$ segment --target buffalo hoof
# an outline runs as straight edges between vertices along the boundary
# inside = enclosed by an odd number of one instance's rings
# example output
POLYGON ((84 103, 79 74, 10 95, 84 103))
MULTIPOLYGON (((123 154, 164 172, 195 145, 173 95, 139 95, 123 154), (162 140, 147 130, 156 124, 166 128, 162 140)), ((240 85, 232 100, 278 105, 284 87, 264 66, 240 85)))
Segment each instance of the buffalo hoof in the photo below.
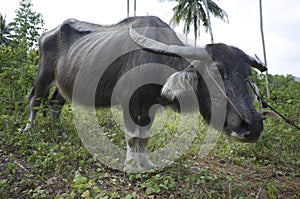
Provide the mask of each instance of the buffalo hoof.
POLYGON ((154 165, 149 159, 148 155, 145 153, 140 153, 139 155, 139 159, 141 167, 146 171, 150 171, 154 169, 154 165))
POLYGON ((67 139, 67 134, 65 134, 64 129, 61 127, 56 127, 55 126, 54 131, 56 134, 64 139, 67 139))
POLYGON ((132 159, 128 160, 125 164, 124 171, 127 173, 143 173, 144 171, 144 170, 139 163, 139 161, 135 159, 132 159))
POLYGON ((125 164, 124 171, 128 173, 141 173, 150 172, 154 171, 154 165, 149 159, 147 154, 145 153, 134 153, 136 154, 131 154, 131 156, 130 157, 126 159, 125 164))
POLYGON ((20 131, 27 132, 29 132, 29 130, 34 128, 34 124, 32 123, 27 123, 25 128, 24 129, 20 129, 20 131))

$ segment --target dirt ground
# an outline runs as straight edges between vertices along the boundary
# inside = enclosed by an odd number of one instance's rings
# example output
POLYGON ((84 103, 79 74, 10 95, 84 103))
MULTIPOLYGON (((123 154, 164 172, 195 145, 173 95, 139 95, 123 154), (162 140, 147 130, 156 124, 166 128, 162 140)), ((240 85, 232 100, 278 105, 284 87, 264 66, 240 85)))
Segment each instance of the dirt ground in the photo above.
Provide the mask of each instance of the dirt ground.
MULTIPOLYGON (((207 157, 200 160, 196 160, 195 163, 201 168, 205 168, 212 174, 219 174, 221 173, 227 176, 234 178, 236 183, 243 185, 243 183, 248 182, 248 186, 244 186, 244 191, 248 196, 252 196, 254 198, 267 198, 267 182, 272 182, 272 184, 276 184, 276 187, 283 187, 280 191, 280 196, 283 196, 287 198, 300 198, 300 176, 295 176, 287 172, 280 171, 280 167, 273 165, 253 165, 247 165, 248 168, 230 163, 221 162, 213 157, 207 157), (262 182, 266 182, 258 186, 258 182, 262 182)), ((9 191, 5 190, 11 198, 22 198, 26 192, 34 187, 42 190, 46 190, 51 198, 53 197, 70 191, 70 180, 65 179, 58 173, 54 171, 50 174, 48 179, 41 180, 32 175, 34 168, 24 161, 23 157, 17 155, 12 153, 8 153, 0 149, 0 174, 1 176, 0 191, 6 189, 11 189, 9 191), (17 186, 7 186, 8 184, 17 186), (27 182, 23 181, 27 178, 27 182)), ((130 192, 126 186, 127 183, 130 183, 128 177, 121 172, 108 170, 107 172, 111 172, 113 176, 118 176, 125 179, 123 184, 115 185, 114 189, 123 190, 125 189, 130 192)), ((147 196, 141 188, 135 185, 128 188, 132 191, 137 191, 137 198, 143 198, 147 196)), ((111 189, 112 185, 107 181, 109 183, 104 183, 100 189, 111 189)), ((191 169, 190 173, 198 173, 197 169, 191 169)), ((184 181, 181 181, 182 185, 178 186, 184 186, 184 181)))

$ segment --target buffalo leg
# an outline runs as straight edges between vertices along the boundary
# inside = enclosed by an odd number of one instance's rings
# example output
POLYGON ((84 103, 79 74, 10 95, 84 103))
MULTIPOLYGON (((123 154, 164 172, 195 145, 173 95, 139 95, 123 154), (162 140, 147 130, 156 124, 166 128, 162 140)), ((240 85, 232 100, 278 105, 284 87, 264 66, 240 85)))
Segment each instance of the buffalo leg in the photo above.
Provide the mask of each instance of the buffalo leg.
POLYGON ((29 114, 28 121, 25 128, 24 127, 24 131, 28 131, 29 129, 33 128, 34 124, 34 121, 36 116, 36 112, 37 112, 34 108, 35 106, 30 103, 29 108, 29 114))
POLYGON ((24 127, 24 131, 28 131, 29 129, 33 128, 36 115, 37 111, 37 108, 48 95, 49 91, 49 88, 44 91, 39 92, 35 91, 38 90, 34 87, 31 92, 29 99, 29 116, 28 121, 25 128, 24 127), (37 94, 38 92, 38 96, 37 94))
POLYGON ((149 103, 144 103, 141 107, 139 119, 139 133, 140 131, 139 147, 141 152, 140 155, 140 163, 142 167, 146 170, 150 170, 154 168, 155 165, 149 160, 149 157, 147 151, 147 145, 150 138, 150 130, 152 125, 154 121, 156 112, 161 108, 161 105, 157 104, 152 104, 151 102, 149 103))
MULTIPOLYGON (((129 113, 129 110, 123 108, 123 114, 125 125, 125 134, 127 147, 127 151, 124 170, 131 173, 138 172, 142 172, 143 170, 139 162, 139 157, 138 157, 140 152, 139 143, 139 129, 135 121, 137 120, 138 116, 138 112, 134 111, 134 112, 129 113)), ((137 109, 133 109, 131 110, 135 110, 137 109)))
POLYGON ((46 99, 49 93, 50 88, 52 83, 54 79, 53 75, 45 73, 43 73, 38 75, 34 84, 34 86, 30 94, 29 99, 29 118, 25 128, 24 131, 28 131, 30 129, 34 126, 34 122, 37 111, 36 107, 40 106, 41 102, 46 99))
POLYGON ((144 170, 140 164, 139 157, 140 152, 139 143, 138 128, 136 128, 133 130, 128 130, 126 127, 125 134, 127 147, 127 151, 125 163, 125 171, 133 173, 137 172, 141 172, 144 170))
MULTIPOLYGON (((141 131, 137 130, 139 129, 137 126, 136 131, 131 132, 126 129, 126 136, 127 150, 127 154, 125 162, 125 170, 131 172, 139 172, 152 169, 154 165, 153 164, 149 159, 146 148, 149 138, 144 138, 144 137, 140 135, 141 131), (139 135, 134 136, 133 134, 139 134, 139 135)), ((143 131, 144 134, 147 131, 143 131)))
MULTIPOLYGON (((147 144, 150 137, 150 130, 153 120, 155 112, 153 112, 150 117, 148 111, 147 109, 147 114, 140 112, 132 111, 130 115, 124 115, 124 119, 126 128, 125 129, 127 148, 127 156, 125 162, 125 170, 129 172, 140 172, 149 170, 153 169, 154 165, 149 159, 147 152, 147 144)), ((131 110, 136 110, 135 108, 131 110)), ((122 110, 125 112, 127 111, 122 110)), ((145 109, 140 109, 143 110, 145 109)))
POLYGON ((153 117, 146 115, 142 115, 144 116, 140 116, 139 121, 139 129, 140 137, 138 141, 139 148, 140 150, 139 159, 141 167, 147 170, 153 169, 154 165, 149 159, 149 157, 147 151, 147 146, 150 136, 150 129, 153 122, 154 116, 153 114, 153 117))
POLYGON ((60 91, 56 88, 54 92, 50 101, 50 106, 51 116, 53 127, 53 129, 61 135, 65 137, 67 137, 66 136, 63 131, 62 124, 61 116, 62 108, 66 100, 65 100, 59 92, 60 91))

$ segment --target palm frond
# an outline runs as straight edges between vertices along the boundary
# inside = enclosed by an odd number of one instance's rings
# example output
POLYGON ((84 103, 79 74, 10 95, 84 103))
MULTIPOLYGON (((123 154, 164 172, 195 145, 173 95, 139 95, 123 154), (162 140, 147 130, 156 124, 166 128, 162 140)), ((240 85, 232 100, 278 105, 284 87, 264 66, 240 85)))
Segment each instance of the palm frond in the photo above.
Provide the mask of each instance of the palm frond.
POLYGON ((228 16, 226 12, 217 5, 214 1, 210 0, 206 1, 208 2, 208 8, 210 12, 211 13, 212 13, 214 17, 218 18, 227 23, 228 23, 228 16))
MULTIPOLYGON (((171 1, 175 1, 179 3, 173 8, 174 13, 173 16, 170 21, 171 26, 177 26, 181 23, 179 22, 184 22, 184 27, 183 32, 186 34, 190 32, 190 26, 193 25, 195 36, 195 41, 197 38, 197 33, 198 33, 200 37, 200 24, 205 27, 205 31, 208 31, 210 23, 208 17, 208 13, 205 12, 208 10, 209 14, 211 12, 214 17, 220 18, 223 22, 228 22, 228 16, 226 12, 222 9, 212 0, 207 0, 207 5, 208 9, 204 9, 205 7, 203 0, 169 0, 171 1)), ((165 0, 161 0, 159 1, 163 1, 165 0)))

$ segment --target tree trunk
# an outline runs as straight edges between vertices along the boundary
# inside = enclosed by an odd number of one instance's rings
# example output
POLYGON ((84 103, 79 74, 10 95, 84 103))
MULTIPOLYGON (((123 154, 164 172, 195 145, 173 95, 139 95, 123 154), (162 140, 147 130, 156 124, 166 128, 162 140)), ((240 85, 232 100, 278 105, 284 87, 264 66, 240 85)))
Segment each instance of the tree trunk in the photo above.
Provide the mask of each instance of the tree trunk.
POLYGON ((207 18, 208 22, 208 27, 211 39, 211 43, 214 43, 214 40, 212 30, 210 16, 208 5, 207 0, 205 0, 203 1, 206 9, 207 18))
POLYGON ((129 7, 130 9, 129 4, 129 0, 127 0, 127 19, 129 16, 129 7))
POLYGON ((197 35, 198 31, 197 20, 197 16, 194 15, 194 45, 196 48, 197 42, 197 35))
MULTIPOLYGON (((262 44, 263 48, 264 62, 267 67, 266 49, 265 44, 265 42, 263 28, 263 21, 262 6, 262 0, 259 0, 260 17, 260 28, 261 32, 262 44)), ((267 95, 268 99, 270 95, 269 85, 268 76, 268 71, 266 71, 266 85, 267 95)))
POLYGON ((136 16, 136 0, 134 0, 134 16, 136 16))

